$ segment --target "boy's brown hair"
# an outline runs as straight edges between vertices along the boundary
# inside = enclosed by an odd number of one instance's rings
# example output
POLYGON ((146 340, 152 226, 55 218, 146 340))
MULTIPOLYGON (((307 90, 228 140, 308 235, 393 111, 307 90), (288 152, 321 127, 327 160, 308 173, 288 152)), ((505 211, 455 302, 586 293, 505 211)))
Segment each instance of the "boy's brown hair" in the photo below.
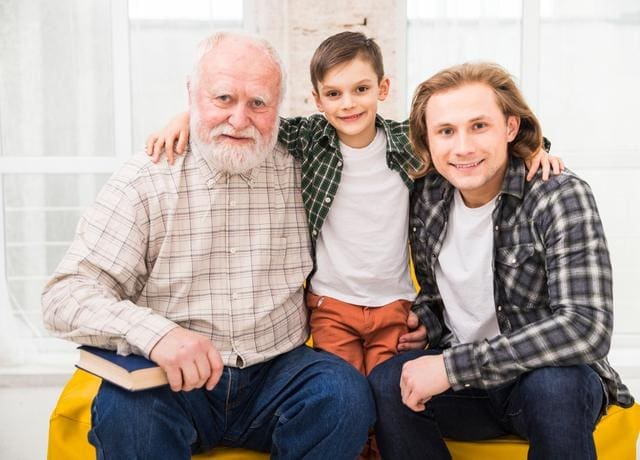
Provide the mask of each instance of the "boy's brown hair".
POLYGON ((452 89, 471 83, 482 83, 491 87, 495 94, 497 103, 505 117, 514 116, 520 119, 519 130, 514 140, 509 143, 508 151, 510 155, 525 159, 542 147, 543 139, 541 127, 538 120, 528 105, 513 79, 506 70, 497 64, 489 63, 466 63, 442 70, 419 85, 414 94, 411 109, 409 135, 412 146, 416 154, 423 162, 423 167, 415 173, 413 177, 419 177, 427 173, 432 167, 427 129, 426 110, 428 101, 435 93, 452 89))
POLYGON ((384 74, 384 70, 382 54, 380 49, 373 39, 366 37, 363 33, 346 31, 330 36, 321 43, 315 51, 310 64, 310 74, 313 87, 316 92, 318 92, 318 82, 322 81, 329 70, 340 64, 348 62, 358 57, 363 59, 371 64, 378 78, 378 82, 382 81, 384 74))

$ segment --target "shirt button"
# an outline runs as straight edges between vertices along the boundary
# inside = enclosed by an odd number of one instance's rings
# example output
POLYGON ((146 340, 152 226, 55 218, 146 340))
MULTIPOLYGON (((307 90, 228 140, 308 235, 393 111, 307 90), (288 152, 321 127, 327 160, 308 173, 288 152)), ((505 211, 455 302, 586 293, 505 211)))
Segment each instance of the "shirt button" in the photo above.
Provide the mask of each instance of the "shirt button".
POLYGON ((229 207, 234 207, 236 206, 236 202, 235 200, 231 200, 229 204, 231 206, 229 207))
POLYGON ((325 203, 329 203, 331 202, 331 198, 329 197, 327 197, 324 199, 325 203))
POLYGON ((232 299, 234 300, 238 300, 239 296, 237 293, 233 293, 232 295, 232 299))
POLYGON ((312 230, 312 235, 316 236, 317 235, 317 231, 315 230, 316 229, 312 230))
POLYGON ((342 164, 342 161, 338 161, 337 165, 338 167, 342 166, 343 162, 342 164))
POLYGON ((502 306, 498 305, 500 306, 497 306, 497 310, 500 311, 502 311, 502 306))
POLYGON ((494 227, 495 231, 498 231, 499 229, 499 228, 497 225, 494 227))
POLYGON ((417 230, 416 226, 415 228, 414 226, 412 229, 413 232, 416 232, 417 230))
POLYGON ((234 248, 230 248, 229 252, 232 254, 235 254, 236 253, 236 249, 234 248))
POLYGON ((511 263, 515 264, 516 263, 516 259, 514 258, 512 258, 511 261, 511 263))
POLYGON ((464 384, 465 389, 466 388, 468 388, 472 385, 468 384, 464 384))
POLYGON ((500 201, 501 201, 501 196, 498 196, 497 200, 500 201))

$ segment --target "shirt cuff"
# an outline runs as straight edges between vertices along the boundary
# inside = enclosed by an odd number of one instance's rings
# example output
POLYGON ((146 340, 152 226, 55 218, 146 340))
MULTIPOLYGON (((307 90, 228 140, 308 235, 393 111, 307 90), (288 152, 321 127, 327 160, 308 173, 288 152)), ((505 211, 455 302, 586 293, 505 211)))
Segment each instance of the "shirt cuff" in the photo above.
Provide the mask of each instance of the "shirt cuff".
POLYGON ((443 350, 444 363, 451 388, 456 391, 471 387, 479 388, 483 388, 481 371, 475 356, 475 348, 474 344, 462 344, 443 350))
POLYGON ((151 312, 151 310, 145 308, 141 313, 139 318, 135 318, 132 325, 126 333, 126 341, 130 344, 132 352, 148 358, 155 345, 169 332, 180 326, 169 319, 151 312))

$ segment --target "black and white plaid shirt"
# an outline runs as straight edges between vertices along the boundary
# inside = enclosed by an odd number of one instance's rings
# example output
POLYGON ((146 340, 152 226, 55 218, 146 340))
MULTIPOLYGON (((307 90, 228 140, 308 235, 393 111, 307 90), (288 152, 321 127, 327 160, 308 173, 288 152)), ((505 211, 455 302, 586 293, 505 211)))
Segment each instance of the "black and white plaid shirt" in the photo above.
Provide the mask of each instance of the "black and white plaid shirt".
POLYGON ((530 183, 525 180, 526 171, 523 161, 512 157, 493 214, 493 258, 495 310, 501 334, 491 339, 448 347, 449 332, 444 324, 442 310, 446 308, 438 291, 434 273, 447 228, 447 222, 454 189, 448 182, 434 171, 416 182, 411 204, 410 237, 417 278, 421 288, 413 308, 427 328, 430 348, 445 348, 444 357, 449 380, 454 391, 466 387, 491 388, 511 381, 524 373, 540 367, 588 364, 601 376, 611 402, 626 407, 633 403, 633 398, 607 359, 613 324, 612 277, 607 244, 594 198, 588 184, 568 171, 545 182, 538 178, 530 183))

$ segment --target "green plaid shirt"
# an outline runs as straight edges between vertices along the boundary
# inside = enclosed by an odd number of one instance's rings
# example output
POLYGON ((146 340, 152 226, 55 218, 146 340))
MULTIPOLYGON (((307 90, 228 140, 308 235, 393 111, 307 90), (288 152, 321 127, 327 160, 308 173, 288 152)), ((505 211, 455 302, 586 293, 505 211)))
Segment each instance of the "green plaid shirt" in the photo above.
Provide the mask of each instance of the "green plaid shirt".
MULTIPOLYGON (((301 183, 303 199, 308 218, 309 230, 314 247, 321 228, 332 204, 340 183, 343 160, 340 150, 337 132, 322 115, 316 114, 309 117, 281 118, 279 133, 279 139, 293 156, 301 160, 302 179, 301 183)), ((389 168, 398 172, 410 191, 414 187, 410 172, 420 167, 421 161, 413 154, 408 137, 408 121, 400 122, 384 119, 378 115, 376 119, 376 125, 385 131, 387 146, 387 164, 389 168)))

